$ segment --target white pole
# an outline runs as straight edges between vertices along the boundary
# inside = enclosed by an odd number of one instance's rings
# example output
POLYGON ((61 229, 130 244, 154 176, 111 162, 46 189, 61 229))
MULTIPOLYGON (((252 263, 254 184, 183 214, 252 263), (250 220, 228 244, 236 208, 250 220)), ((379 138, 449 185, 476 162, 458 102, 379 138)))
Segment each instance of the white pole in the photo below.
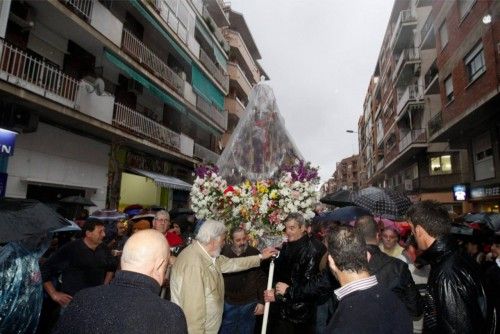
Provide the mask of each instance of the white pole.
MULTIPOLYGON (((262 326, 261 334, 266 334, 267 328, 268 318, 269 314, 270 302, 266 302, 264 312, 262 326)), ((273 279, 274 273, 274 266, 275 268, 274 261, 274 257, 273 257, 270 264, 269 269, 269 273, 267 285, 267 290, 271 290, 272 288, 273 279)))

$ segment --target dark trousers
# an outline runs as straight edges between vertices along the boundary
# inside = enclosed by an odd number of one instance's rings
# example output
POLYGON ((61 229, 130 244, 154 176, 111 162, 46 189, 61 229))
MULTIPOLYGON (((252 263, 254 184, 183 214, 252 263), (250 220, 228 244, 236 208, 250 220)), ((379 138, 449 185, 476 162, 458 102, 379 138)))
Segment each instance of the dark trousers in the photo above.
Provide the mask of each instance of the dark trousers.
POLYGON ((314 325, 311 323, 301 323, 297 324, 287 320, 279 318, 279 319, 274 318, 270 318, 268 324, 268 328, 267 333, 272 334, 314 334, 314 325))

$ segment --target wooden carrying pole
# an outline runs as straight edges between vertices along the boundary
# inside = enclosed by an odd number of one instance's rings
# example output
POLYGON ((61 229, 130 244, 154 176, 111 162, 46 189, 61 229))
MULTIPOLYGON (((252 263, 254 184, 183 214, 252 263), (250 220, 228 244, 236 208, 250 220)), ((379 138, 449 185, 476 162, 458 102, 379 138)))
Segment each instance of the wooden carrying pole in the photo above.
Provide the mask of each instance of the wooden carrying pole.
MULTIPOLYGON (((268 318, 269 314, 270 302, 266 302, 265 305, 263 319, 262 325, 261 334, 266 334, 267 328, 268 318)), ((273 279, 274 273, 274 266, 275 268, 274 261, 274 257, 273 257, 270 264, 269 268, 269 272, 267 286, 267 290, 271 290, 272 288, 273 279)))

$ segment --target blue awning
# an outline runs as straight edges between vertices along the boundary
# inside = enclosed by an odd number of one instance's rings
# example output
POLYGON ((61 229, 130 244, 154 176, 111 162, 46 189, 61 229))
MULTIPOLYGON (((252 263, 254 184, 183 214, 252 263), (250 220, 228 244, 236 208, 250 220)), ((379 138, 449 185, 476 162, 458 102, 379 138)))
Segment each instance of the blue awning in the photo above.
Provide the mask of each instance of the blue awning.
POLYGON ((198 65, 193 64, 192 69, 192 84, 193 88, 197 93, 207 100, 215 104, 221 111, 224 107, 224 94, 209 80, 197 66, 198 65))

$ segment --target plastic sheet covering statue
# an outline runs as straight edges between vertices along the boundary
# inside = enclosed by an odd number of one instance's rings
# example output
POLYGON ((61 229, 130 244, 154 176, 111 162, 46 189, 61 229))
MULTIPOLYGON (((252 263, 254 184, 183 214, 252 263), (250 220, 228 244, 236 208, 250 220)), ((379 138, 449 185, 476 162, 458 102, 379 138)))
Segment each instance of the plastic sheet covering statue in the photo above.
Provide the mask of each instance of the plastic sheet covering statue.
POLYGON ((40 270, 38 263, 39 259, 49 246, 49 239, 48 235, 40 235, 36 236, 32 236, 21 241, 14 241, 6 244, 0 248, 0 333, 34 333, 36 330, 41 310, 43 298, 42 282, 40 270))
POLYGON ((259 83, 253 88, 245 113, 238 123, 228 144, 217 162, 221 176, 230 184, 236 184, 246 180, 255 181, 259 180, 274 179, 278 178, 281 167, 287 164, 291 165, 297 159, 302 159, 301 155, 285 127, 283 119, 279 112, 273 91, 267 84, 259 83))

